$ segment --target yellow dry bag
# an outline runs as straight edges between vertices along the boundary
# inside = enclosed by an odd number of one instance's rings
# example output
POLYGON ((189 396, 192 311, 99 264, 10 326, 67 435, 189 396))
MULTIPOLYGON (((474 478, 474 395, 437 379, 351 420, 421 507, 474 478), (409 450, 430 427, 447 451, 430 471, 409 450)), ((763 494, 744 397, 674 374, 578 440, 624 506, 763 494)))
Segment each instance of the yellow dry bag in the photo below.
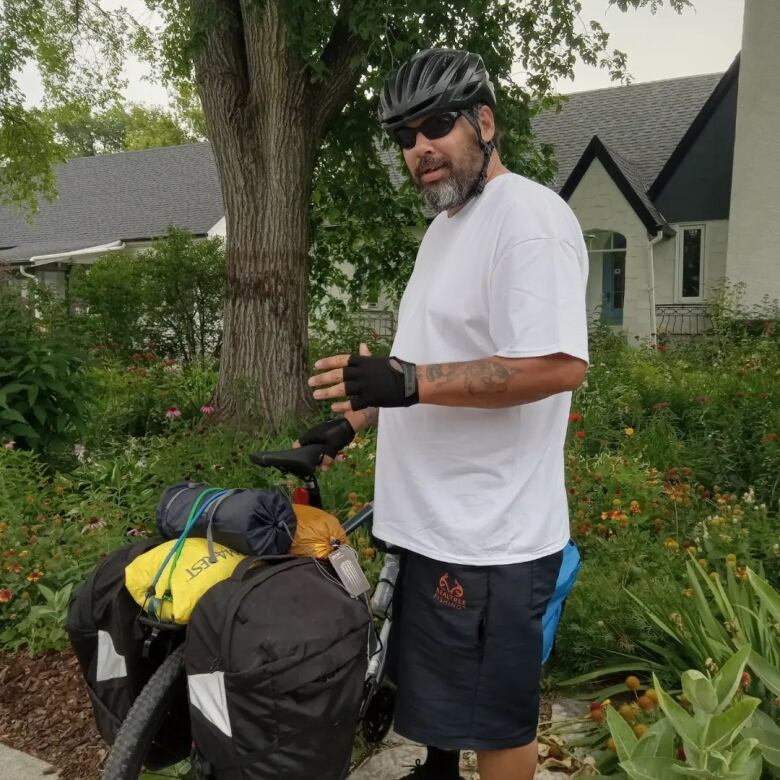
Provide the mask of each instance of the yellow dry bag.
POLYGON ((240 561, 246 557, 225 546, 213 544, 214 557, 210 557, 208 540, 200 538, 188 538, 183 543, 180 554, 171 558, 158 578, 153 595, 150 588, 163 563, 178 540, 170 540, 135 558, 125 569, 125 584, 133 599, 148 612, 161 620, 183 624, 187 623, 194 608, 201 596, 215 584, 230 577, 240 561), (170 588, 170 595, 165 594, 170 588))

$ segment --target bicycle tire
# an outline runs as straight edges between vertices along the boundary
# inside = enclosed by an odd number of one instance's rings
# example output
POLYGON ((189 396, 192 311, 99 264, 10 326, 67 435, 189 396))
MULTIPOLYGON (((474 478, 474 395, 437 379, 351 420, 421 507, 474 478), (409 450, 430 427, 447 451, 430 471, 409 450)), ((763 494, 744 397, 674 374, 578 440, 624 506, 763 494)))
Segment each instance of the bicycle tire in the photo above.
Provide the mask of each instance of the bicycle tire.
POLYGON ((169 655, 151 677, 134 702, 118 732, 102 774, 102 780, 138 780, 142 772, 144 759, 151 746, 176 694, 176 685, 184 671, 184 645, 182 644, 169 655))

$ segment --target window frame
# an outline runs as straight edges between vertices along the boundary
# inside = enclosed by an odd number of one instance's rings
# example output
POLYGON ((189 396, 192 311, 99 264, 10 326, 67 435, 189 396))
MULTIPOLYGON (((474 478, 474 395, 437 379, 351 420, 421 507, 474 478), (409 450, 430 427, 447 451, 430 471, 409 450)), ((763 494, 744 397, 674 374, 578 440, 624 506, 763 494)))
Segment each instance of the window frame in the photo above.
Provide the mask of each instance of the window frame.
POLYGON ((707 231, 705 223, 697 222, 695 223, 682 223, 677 225, 677 235, 675 265, 675 282, 674 299, 675 303, 704 303, 706 299, 704 294, 705 284, 707 245, 707 231), (683 266, 684 238, 685 230, 698 229, 701 233, 699 272, 700 295, 696 296, 683 296, 683 266))

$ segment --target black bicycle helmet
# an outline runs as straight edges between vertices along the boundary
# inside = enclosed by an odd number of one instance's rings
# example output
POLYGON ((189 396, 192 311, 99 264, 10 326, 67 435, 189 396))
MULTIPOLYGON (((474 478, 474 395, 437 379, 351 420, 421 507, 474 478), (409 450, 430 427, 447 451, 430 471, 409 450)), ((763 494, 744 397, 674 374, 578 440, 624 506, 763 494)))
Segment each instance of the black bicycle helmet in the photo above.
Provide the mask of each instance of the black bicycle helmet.
POLYGON ((443 111, 467 108, 478 103, 485 103, 494 108, 496 104, 494 90, 481 57, 474 53, 449 49, 428 49, 419 52, 391 72, 384 84, 380 97, 380 119, 384 130, 389 131, 419 117, 443 111))
MULTIPOLYGON (((414 119, 444 111, 462 110, 478 104, 486 104, 494 109, 496 105, 495 92, 480 55, 466 51, 447 49, 428 49, 419 52, 391 72, 385 81, 380 96, 379 116, 383 129, 388 133, 414 119)), ((479 124, 469 113, 463 115, 474 128, 484 158, 482 168, 470 195, 479 195, 485 187, 489 162, 495 146, 493 142, 484 142, 479 124)))

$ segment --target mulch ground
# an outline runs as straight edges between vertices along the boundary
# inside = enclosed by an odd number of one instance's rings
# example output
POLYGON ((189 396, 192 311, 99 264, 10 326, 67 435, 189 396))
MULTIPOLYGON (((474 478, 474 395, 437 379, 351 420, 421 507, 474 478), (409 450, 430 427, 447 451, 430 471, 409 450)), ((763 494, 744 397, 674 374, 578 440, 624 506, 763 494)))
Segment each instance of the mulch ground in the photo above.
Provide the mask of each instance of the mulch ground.
MULTIPOLYGON (((0 653, 0 742, 35 756, 51 764, 59 773, 60 780, 99 780, 101 768, 108 752, 94 724, 91 706, 76 658, 71 651, 62 651, 31 658, 23 653, 0 653)), ((551 699, 545 695, 541 702, 540 720, 545 721, 550 719, 551 699)))
POLYGON ((59 771, 61 780, 98 780, 107 751, 94 723, 91 706, 76 658, 71 651, 61 651, 32 658, 22 653, 0 653, 0 742, 33 755, 49 763, 59 771))

